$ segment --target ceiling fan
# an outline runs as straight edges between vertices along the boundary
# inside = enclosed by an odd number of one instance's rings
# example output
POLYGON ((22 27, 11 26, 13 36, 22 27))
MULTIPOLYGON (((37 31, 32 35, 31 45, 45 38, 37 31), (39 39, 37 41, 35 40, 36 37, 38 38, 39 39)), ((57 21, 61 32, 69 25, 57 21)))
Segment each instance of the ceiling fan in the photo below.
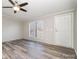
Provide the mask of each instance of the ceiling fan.
POLYGON ((19 3, 15 1, 14 3, 12 0, 7 0, 14 6, 4 6, 1 8, 13 8, 14 9, 14 13, 16 13, 16 12, 21 10, 21 11, 26 12, 28 11, 22 8, 22 7, 26 5, 28 5, 28 3, 26 2, 21 4, 17 4, 19 3))

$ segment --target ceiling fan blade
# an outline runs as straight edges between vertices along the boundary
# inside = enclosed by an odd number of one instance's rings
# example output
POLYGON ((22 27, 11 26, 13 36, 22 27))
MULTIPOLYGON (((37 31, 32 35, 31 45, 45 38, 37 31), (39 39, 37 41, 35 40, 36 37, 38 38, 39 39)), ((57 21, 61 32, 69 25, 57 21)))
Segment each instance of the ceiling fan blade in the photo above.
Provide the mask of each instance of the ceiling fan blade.
POLYGON ((4 6, 1 8, 14 8, 11 6, 4 6))
POLYGON ((15 13, 16 13, 15 9, 14 12, 15 13))
POLYGON ((15 5, 15 3, 11 0, 8 1, 13 5, 15 5))
POLYGON ((22 11, 26 12, 28 11, 22 8, 19 9, 22 11))
POLYGON ((19 5, 21 7, 29 4, 26 2, 19 5))
POLYGON ((14 2, 18 4, 18 2, 16 1, 14 2))

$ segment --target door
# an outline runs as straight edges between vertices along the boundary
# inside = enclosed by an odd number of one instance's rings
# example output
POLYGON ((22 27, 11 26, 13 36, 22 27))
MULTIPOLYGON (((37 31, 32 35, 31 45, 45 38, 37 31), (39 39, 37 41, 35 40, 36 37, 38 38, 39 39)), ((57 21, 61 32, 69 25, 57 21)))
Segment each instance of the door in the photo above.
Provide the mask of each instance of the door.
POLYGON ((64 47, 69 47, 73 48, 73 13, 67 13, 65 14, 56 15, 55 18, 55 22, 54 26, 55 30, 55 41, 57 45, 66 46, 64 47))

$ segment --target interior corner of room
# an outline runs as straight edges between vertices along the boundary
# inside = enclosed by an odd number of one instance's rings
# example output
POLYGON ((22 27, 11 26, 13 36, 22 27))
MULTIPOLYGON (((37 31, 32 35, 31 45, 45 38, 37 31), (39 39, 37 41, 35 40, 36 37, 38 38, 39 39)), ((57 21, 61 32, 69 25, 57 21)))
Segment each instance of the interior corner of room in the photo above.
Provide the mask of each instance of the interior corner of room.
POLYGON ((73 48, 75 49, 76 47, 76 39, 77 41, 76 36, 76 16, 75 11, 71 10, 72 11, 68 11, 66 12, 65 10, 62 14, 62 11, 59 15, 59 13, 57 14, 58 13, 52 14, 54 13, 46 15, 45 15, 41 17, 38 17, 36 20, 32 21, 23 21, 19 20, 21 21, 14 19, 16 20, 9 18, 8 18, 4 16, 3 17, 3 24, 2 22, 3 26, 3 40, 2 40, 3 42, 12 40, 21 39, 30 39, 36 41, 44 42, 45 43, 57 45, 62 46, 73 48))

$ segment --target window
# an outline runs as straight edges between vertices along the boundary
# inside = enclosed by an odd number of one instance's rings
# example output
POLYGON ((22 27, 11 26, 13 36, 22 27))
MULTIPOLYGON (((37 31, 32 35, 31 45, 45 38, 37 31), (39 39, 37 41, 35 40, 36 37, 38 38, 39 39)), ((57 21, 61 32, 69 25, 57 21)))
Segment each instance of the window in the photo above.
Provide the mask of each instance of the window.
POLYGON ((30 23, 29 26, 29 37, 34 37, 32 38, 37 37, 38 33, 38 32, 43 30, 43 21, 34 21, 30 23))
POLYGON ((35 21, 36 22, 31 22, 29 25, 29 37, 37 37, 37 22, 35 21))

